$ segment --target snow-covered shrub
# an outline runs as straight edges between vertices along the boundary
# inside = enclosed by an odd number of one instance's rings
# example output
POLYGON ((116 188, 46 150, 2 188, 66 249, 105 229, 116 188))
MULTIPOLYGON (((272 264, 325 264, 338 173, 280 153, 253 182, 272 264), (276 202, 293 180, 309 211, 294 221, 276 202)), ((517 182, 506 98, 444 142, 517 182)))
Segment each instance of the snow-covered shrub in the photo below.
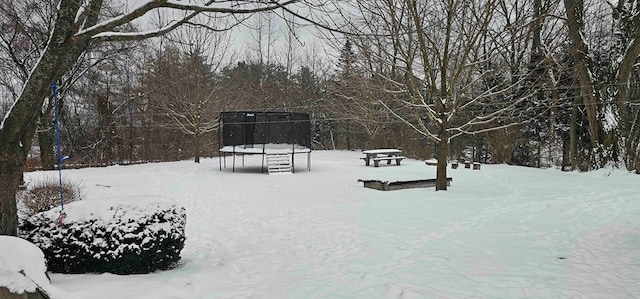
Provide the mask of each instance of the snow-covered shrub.
POLYGON ((168 199, 129 198, 117 200, 85 200, 71 203, 65 206, 66 217, 60 226, 58 220, 60 209, 57 208, 28 217, 19 227, 21 236, 38 246, 45 254, 49 271, 63 273, 98 273, 109 272, 118 274, 147 273, 157 270, 162 270, 172 268, 180 258, 180 252, 184 246, 186 218, 185 210, 168 199))
MULTIPOLYGON (((58 179, 52 177, 47 179, 35 182, 29 185, 27 190, 21 191, 19 195, 19 200, 21 200, 25 215, 30 216, 40 212, 44 212, 60 205, 60 184, 58 179)), ((82 185, 79 181, 62 180, 62 190, 65 203, 77 201, 82 199, 82 185)))

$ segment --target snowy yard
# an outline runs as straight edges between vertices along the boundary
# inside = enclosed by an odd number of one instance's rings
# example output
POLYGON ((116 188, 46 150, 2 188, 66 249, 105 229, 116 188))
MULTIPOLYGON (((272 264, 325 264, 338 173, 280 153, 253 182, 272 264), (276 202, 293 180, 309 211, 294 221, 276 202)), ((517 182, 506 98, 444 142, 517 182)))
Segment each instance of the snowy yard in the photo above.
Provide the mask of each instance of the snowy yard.
MULTIPOLYGON (((51 274, 52 283, 67 298, 428 298, 628 298, 640 295, 640 177, 621 170, 604 170, 582 174, 499 165, 483 165, 481 172, 460 168, 448 171, 453 180, 449 192, 434 192, 433 188, 382 192, 364 188, 358 179, 410 179, 435 178, 435 166, 425 166, 424 161, 405 160, 401 166, 365 167, 359 152, 317 151, 313 153, 310 173, 301 157, 294 174, 272 175, 260 174, 260 156, 248 156, 244 166, 219 172, 217 159, 206 159, 199 165, 189 161, 64 171, 64 177, 81 180, 86 188, 86 200, 126 197, 155 196, 173 198, 187 209, 187 239, 180 266, 173 270, 143 275, 120 276, 109 274, 66 275, 51 274)), ((55 173, 34 172, 26 175, 27 181, 55 173)))

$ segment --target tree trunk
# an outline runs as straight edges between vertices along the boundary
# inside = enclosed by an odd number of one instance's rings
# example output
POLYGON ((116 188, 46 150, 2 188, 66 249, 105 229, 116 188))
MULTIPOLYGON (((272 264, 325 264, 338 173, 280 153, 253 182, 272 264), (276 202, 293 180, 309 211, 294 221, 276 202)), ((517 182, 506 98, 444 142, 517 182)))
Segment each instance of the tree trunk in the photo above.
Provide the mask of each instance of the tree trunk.
POLYGON ((194 135, 194 162, 196 163, 200 163, 200 134, 199 130, 196 130, 196 132, 194 135))
MULTIPOLYGON (((3 192, 0 192, 0 235, 17 235, 17 225, 18 221, 17 214, 17 207, 15 197, 21 178, 22 169, 24 169, 24 160, 23 155, 17 154, 6 156, 9 159, 9 163, 0 163, 0 188, 3 192)), ((3 152, 3 158, 5 157, 3 152)))
POLYGON ((559 97, 555 80, 549 72, 548 70, 551 89, 551 107, 549 115, 549 138, 548 142, 549 146, 549 156, 548 158, 552 168, 556 163, 556 155, 555 155, 557 147, 556 121, 556 117, 558 109, 559 97))
POLYGON ((54 125, 53 127, 54 120, 50 117, 54 106, 53 101, 49 101, 45 110, 40 116, 41 120, 39 121, 37 134, 38 138, 38 143, 40 151, 40 161, 43 170, 50 170, 54 169, 55 160, 54 155, 53 149, 54 143, 54 125))
POLYGON ((572 45, 571 52, 574 63, 574 77, 579 85, 580 96, 582 99, 587 113, 588 123, 588 129, 591 145, 593 149, 597 148, 600 140, 601 125, 598 115, 598 111, 600 104, 597 98, 589 68, 589 53, 588 48, 582 34, 582 30, 584 5, 583 0, 564 0, 567 18, 566 22, 569 30, 569 37, 572 45))
POLYGON ((347 150, 351 150, 351 135, 349 122, 347 119, 346 126, 346 136, 347 150))
POLYGON ((636 108, 633 119, 632 124, 629 130, 629 134, 625 141, 627 143, 626 146, 625 160, 626 164, 628 170, 640 170, 640 164, 638 161, 640 154, 638 150, 640 147, 640 108, 636 108))
POLYGON ((443 190, 447 190, 447 162, 449 150, 448 135, 447 137, 446 126, 442 123, 439 130, 439 137, 440 139, 437 144, 437 162, 436 185, 436 191, 443 190))
POLYGON ((50 170, 54 169, 55 160, 53 150, 54 146, 54 142, 52 134, 53 128, 47 125, 48 119, 39 125, 38 134, 38 143, 40 151, 40 160, 43 170, 50 170))
POLYGON ((577 169, 577 122, 578 108, 579 98, 575 97, 572 104, 572 111, 570 120, 569 141, 569 162, 571 166, 572 171, 577 169))
POLYGON ((623 155, 628 170, 638 169, 634 164, 637 159, 637 153, 636 149, 639 145, 640 133, 638 129, 638 108, 637 107, 634 115, 633 107, 627 103, 632 97, 629 90, 631 85, 631 80, 633 76, 633 72, 637 69, 638 56, 640 55, 640 29, 636 29, 632 42, 630 43, 618 69, 616 80, 618 91, 615 97, 615 102, 618 110, 619 118, 619 128, 621 140, 625 143, 622 148, 626 151, 623 155))
POLYGON ((569 168, 570 162, 570 156, 569 143, 564 140, 563 139, 562 152, 561 171, 567 171, 570 167, 569 168))

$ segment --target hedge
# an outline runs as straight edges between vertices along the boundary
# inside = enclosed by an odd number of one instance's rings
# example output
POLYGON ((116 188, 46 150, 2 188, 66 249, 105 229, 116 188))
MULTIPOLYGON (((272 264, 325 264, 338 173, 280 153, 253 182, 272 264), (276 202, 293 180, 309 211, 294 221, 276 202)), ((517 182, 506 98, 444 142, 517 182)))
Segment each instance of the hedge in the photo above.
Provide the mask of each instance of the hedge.
POLYGON ((44 252, 49 271, 60 273, 92 273, 137 274, 173 268, 180 259, 180 252, 184 246, 185 237, 186 214, 184 209, 164 200, 135 199, 123 200, 78 201, 65 205, 66 217, 61 226, 57 220, 60 208, 36 214, 24 220, 19 227, 20 236, 33 243, 44 252))

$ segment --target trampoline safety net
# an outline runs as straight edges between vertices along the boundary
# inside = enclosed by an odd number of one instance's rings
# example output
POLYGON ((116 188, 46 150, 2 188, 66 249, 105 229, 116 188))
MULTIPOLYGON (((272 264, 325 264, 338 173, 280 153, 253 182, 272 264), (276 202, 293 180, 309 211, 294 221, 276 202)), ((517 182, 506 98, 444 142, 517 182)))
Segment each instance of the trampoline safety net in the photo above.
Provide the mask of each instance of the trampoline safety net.
POLYGON ((263 144, 295 144, 311 148, 311 128, 309 114, 305 113, 287 112, 255 112, 243 111, 241 112, 222 112, 220 118, 222 129, 222 146, 229 146, 263 144))

